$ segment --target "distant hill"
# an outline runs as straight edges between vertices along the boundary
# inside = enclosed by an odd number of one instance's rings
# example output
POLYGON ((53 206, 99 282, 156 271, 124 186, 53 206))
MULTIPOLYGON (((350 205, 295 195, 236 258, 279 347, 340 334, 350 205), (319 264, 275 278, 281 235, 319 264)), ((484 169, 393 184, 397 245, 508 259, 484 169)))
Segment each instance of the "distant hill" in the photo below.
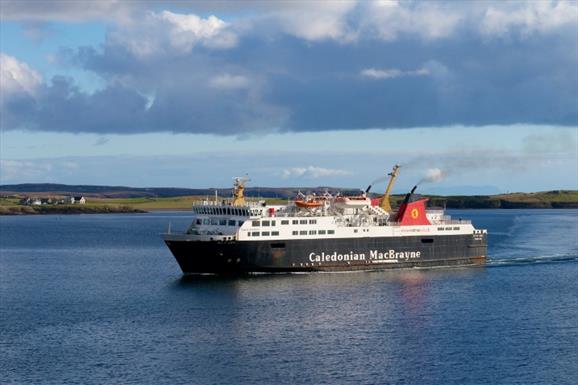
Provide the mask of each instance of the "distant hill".
MULTIPOLYGON (((138 188, 123 186, 102 186, 51 184, 17 184, 13 185, 0 185, 0 196, 4 197, 11 196, 15 197, 34 196, 59 196, 82 195, 88 197, 104 199, 137 198, 176 198, 188 196, 214 196, 215 188, 196 189, 178 188, 138 188)), ((459 209, 476 208, 578 208, 578 190, 555 190, 546 192, 467 196, 453 196, 423 195, 430 199, 430 206, 434 206, 459 209)), ((320 186, 318 187, 288 187, 284 188, 262 187, 250 187, 246 189, 246 196, 253 197, 287 199, 293 198, 300 192, 321 194, 327 191, 334 193, 339 192, 345 195, 358 194, 360 190, 320 186)), ((219 197, 231 197, 232 189, 217 188, 219 197)), ((395 207, 403 199, 403 195, 393 195, 392 203, 395 207)))
POLYGON ((504 209, 537 208, 578 208, 578 190, 554 190, 545 192, 500 194, 485 196, 430 196, 430 204, 437 206, 444 206, 448 208, 499 208, 504 209))
MULTIPOLYGON (((159 198, 189 196, 214 196, 216 189, 219 196, 231 196, 232 192, 232 188, 211 188, 197 189, 164 187, 158 188, 139 188, 123 186, 72 185, 43 183, 44 184, 26 184, 0 185, 0 195, 7 195, 82 195, 90 197, 109 198, 126 198, 159 197, 159 198)), ((355 189, 348 189, 320 186, 318 187, 291 187, 283 188, 261 187, 247 187, 245 191, 246 196, 252 197, 275 198, 292 198, 300 192, 322 193, 327 190, 331 192, 340 192, 344 194, 357 194, 361 190, 355 189)))

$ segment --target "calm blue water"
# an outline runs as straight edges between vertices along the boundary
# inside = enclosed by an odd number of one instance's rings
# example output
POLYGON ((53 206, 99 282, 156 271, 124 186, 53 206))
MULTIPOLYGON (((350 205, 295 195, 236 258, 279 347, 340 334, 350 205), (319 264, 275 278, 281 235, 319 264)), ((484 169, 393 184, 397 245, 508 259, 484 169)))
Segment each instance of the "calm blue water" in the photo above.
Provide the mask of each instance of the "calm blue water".
POLYGON ((472 218, 478 226, 489 228, 490 261, 487 267, 357 273, 259 276, 246 278, 183 278, 175 261, 158 236, 171 221, 174 229, 188 224, 188 213, 160 213, 137 215, 111 215, 0 217, 0 382, 8 384, 442 384, 565 384, 578 385, 578 210, 492 210, 488 211, 453 211, 455 217, 472 218))

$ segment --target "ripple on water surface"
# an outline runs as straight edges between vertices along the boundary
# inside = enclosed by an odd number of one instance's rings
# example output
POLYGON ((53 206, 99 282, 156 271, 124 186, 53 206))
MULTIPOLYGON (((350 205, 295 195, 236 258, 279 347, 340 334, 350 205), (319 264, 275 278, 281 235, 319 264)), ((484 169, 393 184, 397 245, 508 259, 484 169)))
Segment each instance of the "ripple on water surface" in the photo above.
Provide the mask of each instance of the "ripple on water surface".
POLYGON ((578 212, 574 210, 491 210, 483 211, 453 211, 455 217, 472 218, 477 226, 489 228, 489 262, 486 267, 333 274, 267 275, 238 278, 184 277, 158 236, 171 221, 173 228, 185 227, 189 219, 187 213, 0 218, 0 369, 5 383, 65 384, 131 383, 136 384, 268 384, 566 384, 578 384, 578 313, 578 212))

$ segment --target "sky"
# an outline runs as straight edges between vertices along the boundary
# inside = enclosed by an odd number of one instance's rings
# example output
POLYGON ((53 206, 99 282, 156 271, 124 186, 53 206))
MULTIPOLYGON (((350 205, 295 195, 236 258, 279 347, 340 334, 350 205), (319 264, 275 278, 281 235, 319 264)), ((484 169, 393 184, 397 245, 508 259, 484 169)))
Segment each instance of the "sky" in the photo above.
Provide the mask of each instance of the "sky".
MULTIPOLYGON (((578 189, 578 1, 271 1, 140 1, 0 0, 0 184, 27 183, 54 183, 161 187, 228 187, 235 176, 249 174, 253 186, 327 186, 364 188, 400 163, 400 176, 394 192, 404 192, 434 170, 439 179, 419 186, 422 192, 446 194, 488 194, 519 191, 578 189)), ((384 181, 373 188, 382 191, 384 181)))

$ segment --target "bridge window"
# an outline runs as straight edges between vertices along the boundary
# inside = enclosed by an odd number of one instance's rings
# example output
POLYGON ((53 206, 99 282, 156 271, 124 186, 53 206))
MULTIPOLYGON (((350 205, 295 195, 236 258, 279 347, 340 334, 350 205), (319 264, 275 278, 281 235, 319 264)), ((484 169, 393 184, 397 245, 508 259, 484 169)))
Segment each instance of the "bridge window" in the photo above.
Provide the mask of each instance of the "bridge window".
POLYGON ((219 222, 220 225, 222 226, 226 226, 227 224, 227 220, 225 219, 221 219, 219 222))
POLYGON ((216 219, 211 219, 211 225, 218 225, 218 220, 216 219))
POLYGON ((235 220, 229 220, 228 223, 229 226, 235 226, 236 222, 235 220))
POLYGON ((203 224, 205 225, 209 225, 210 223, 209 219, 208 218, 204 218, 203 220, 203 224))

